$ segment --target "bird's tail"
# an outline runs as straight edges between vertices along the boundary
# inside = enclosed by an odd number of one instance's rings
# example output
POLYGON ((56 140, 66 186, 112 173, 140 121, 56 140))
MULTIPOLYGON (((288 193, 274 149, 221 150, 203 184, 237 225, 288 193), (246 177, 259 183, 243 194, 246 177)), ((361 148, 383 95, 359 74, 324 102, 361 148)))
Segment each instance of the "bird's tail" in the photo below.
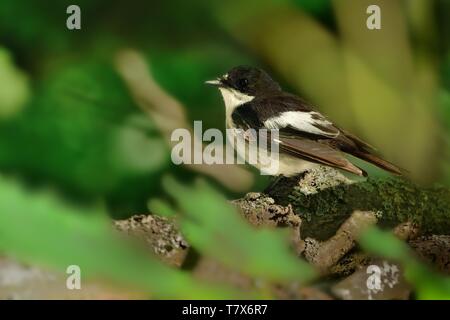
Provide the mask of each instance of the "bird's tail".
POLYGON ((350 153, 360 159, 361 159, 373 164, 378 167, 396 175, 403 175, 402 171, 405 171, 395 165, 371 153, 362 151, 357 151, 355 150, 350 153))

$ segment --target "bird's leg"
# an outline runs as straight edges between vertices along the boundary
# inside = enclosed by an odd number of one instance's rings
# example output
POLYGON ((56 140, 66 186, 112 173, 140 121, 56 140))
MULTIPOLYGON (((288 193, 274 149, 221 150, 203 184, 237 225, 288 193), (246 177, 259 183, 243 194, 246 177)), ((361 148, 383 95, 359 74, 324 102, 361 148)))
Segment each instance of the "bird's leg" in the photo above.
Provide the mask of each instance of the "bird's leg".
POLYGON ((279 176, 275 176, 275 177, 272 181, 270 185, 271 186, 273 187, 283 179, 285 177, 282 175, 277 175, 279 176))
POLYGON ((282 175, 276 176, 274 180, 270 184, 263 192, 271 197, 276 201, 283 198, 286 193, 290 193, 293 188, 298 185, 299 181, 303 178, 305 173, 303 172, 296 176, 288 177, 282 175))
POLYGON ((279 176, 272 177, 270 184, 264 189, 263 193, 270 195, 275 187, 284 177, 283 175, 277 175, 279 176))

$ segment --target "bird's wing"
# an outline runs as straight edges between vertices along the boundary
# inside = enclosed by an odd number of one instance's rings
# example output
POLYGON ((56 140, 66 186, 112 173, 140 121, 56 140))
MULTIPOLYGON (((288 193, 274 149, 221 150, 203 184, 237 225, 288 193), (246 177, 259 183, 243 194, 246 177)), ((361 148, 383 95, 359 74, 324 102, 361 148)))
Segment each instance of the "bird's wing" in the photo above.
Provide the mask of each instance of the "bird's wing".
POLYGON ((254 103, 256 108, 270 110, 270 114, 267 114, 263 121, 265 127, 269 129, 277 129, 281 130, 285 129, 297 131, 302 134, 309 134, 316 135, 319 139, 320 137, 329 138, 336 138, 341 132, 338 127, 337 127, 323 115, 316 111, 307 103, 298 97, 293 95, 283 93, 277 96, 274 96, 263 99, 260 103, 254 103))
POLYGON ((311 139, 298 136, 295 137, 291 136, 285 136, 281 131, 278 140, 280 150, 284 152, 303 159, 322 164, 338 168, 361 176, 365 176, 367 175, 365 171, 349 162, 340 151, 325 143, 318 140, 311 140, 311 139))
POLYGON ((274 143, 278 144, 280 151, 286 153, 290 154, 295 157, 301 158, 309 161, 339 168, 352 173, 363 176, 367 174, 363 170, 357 167, 347 160, 340 151, 322 140, 314 140, 307 136, 303 136, 298 132, 284 128, 270 128, 265 125, 264 116, 255 110, 254 105, 245 105, 236 108, 232 115, 233 122, 236 128, 244 130, 253 129, 274 129, 278 131, 278 136, 273 136, 269 130, 267 137, 268 141, 263 144, 259 141, 258 145, 270 146, 274 143))

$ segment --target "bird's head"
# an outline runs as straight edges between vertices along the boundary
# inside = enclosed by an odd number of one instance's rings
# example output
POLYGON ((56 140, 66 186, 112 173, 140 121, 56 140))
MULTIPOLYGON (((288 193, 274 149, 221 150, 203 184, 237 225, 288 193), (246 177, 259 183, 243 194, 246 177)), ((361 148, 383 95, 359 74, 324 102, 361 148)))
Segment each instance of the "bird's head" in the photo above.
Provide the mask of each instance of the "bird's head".
POLYGON ((267 73, 260 69, 247 66, 237 66, 221 77, 210 81, 206 81, 207 84, 215 85, 221 90, 227 90, 253 97, 276 91, 281 91, 280 87, 267 73))

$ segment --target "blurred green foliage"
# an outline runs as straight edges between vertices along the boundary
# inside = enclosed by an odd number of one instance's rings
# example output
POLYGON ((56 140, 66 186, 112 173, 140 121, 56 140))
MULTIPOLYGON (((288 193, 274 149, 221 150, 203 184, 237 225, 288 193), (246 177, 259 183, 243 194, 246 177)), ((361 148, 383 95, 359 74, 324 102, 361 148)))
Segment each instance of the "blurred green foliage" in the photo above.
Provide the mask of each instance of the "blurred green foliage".
POLYGON ((161 298, 178 298, 221 299, 242 296, 229 288, 213 287, 200 283, 186 273, 168 267, 145 251, 114 232, 110 222, 102 210, 81 208, 69 206, 58 199, 55 193, 49 191, 37 193, 26 190, 15 182, 0 177, 0 250, 4 253, 23 261, 30 262, 58 269, 63 272, 71 265, 78 265, 82 272, 83 277, 100 279, 112 281, 113 283, 138 289, 161 298))
POLYGON ((11 61, 10 53, 5 49, 0 47, 0 69, 2 72, 0 75, 0 82, 2 85, 0 88, 0 105, 2 106, 0 110, 0 119, 9 117, 21 111, 24 105, 30 97, 30 90, 27 76, 21 71, 14 67, 11 61))

